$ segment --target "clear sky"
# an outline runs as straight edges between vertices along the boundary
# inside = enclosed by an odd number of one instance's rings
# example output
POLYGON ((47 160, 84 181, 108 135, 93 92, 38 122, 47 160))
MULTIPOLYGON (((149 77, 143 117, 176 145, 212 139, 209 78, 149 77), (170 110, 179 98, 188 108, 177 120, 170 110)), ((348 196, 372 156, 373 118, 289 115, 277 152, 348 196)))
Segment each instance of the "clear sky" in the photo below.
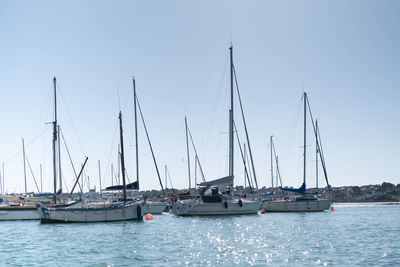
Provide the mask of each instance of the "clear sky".
MULTIPOLYGON (((39 165, 43 163, 43 191, 52 191, 51 126, 45 123, 52 121, 52 77, 57 76, 59 88, 59 122, 77 170, 86 156, 90 157, 85 175, 90 177, 90 186, 99 188, 98 159, 101 163, 102 186, 111 184, 111 162, 117 169, 117 126, 119 108, 123 113, 127 172, 131 180, 135 180, 132 77, 136 78, 138 94, 162 177, 167 163, 174 187, 183 188, 187 186, 184 116, 188 115, 188 121, 207 180, 227 175, 229 78, 228 57, 230 43, 234 48, 234 59, 252 146, 259 186, 270 185, 268 136, 274 135, 284 185, 300 187, 302 180, 302 130, 301 95, 307 90, 314 117, 319 119, 320 128, 330 183, 334 186, 376 184, 384 182, 400 183, 400 106, 400 1, 349 1, 0 1, 0 162, 4 162, 6 192, 24 192, 24 182, 21 138, 25 139, 27 156, 40 188, 39 165)), ((141 189, 160 189, 142 125, 139 130, 141 189)), ((314 142, 308 129, 308 186, 315 186, 314 142)), ((65 182, 70 190, 74 180, 68 158, 62 145, 62 165, 65 182)), ((244 185, 243 170, 236 146, 235 184, 244 185)), ((27 165, 28 191, 36 191, 32 176, 27 165)), ((236 124, 242 125, 236 97, 236 124)), ((241 125, 239 131, 241 142, 245 140, 241 125)))

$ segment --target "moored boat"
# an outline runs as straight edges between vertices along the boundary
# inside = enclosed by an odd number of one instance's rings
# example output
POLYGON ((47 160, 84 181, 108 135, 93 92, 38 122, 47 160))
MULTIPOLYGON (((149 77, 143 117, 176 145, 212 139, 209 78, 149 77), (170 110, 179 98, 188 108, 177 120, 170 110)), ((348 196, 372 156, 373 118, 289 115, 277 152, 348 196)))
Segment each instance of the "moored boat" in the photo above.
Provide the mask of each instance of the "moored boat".
POLYGON ((246 199, 238 198, 233 196, 231 188, 233 184, 233 176, 228 176, 216 180, 202 183, 199 185, 203 188, 201 190, 201 195, 190 199, 180 200, 172 206, 172 213, 179 216, 191 216, 195 215, 202 216, 227 215, 234 215, 257 214, 259 210, 260 204, 259 202, 246 199), (226 188, 226 187, 230 188, 225 193, 220 192, 220 188, 226 188))
POLYGON ((124 148, 123 143, 122 118, 122 114, 120 110, 119 114, 120 134, 121 156, 121 166, 123 182, 123 203, 110 204, 96 203, 91 203, 74 208, 55 208, 39 207, 39 214, 41 223, 64 222, 80 223, 103 222, 121 221, 130 220, 139 220, 143 218, 143 201, 127 201, 126 183, 125 176, 124 148))
MULTIPOLYGON (((200 183, 200 195, 194 198, 180 200, 173 204, 171 211, 174 214, 178 216, 191 216, 195 215, 200 216, 233 215, 258 214, 260 206, 260 202, 236 197, 233 193, 234 169, 234 121, 233 82, 233 75, 234 71, 233 62, 233 48, 231 45, 230 50, 230 72, 231 76, 230 91, 229 127, 229 175, 212 181, 200 183)), ((188 148, 188 130, 186 118, 185 117, 186 135, 186 142, 188 148)), ((188 163, 189 189, 190 191, 190 167, 188 163)), ((189 162, 189 149, 187 149, 188 153, 188 162, 189 162)))
POLYGON ((214 202, 205 202, 200 199, 194 199, 181 201, 174 204, 172 208, 172 212, 176 215, 181 216, 207 216, 230 215, 238 215, 257 214, 259 210, 259 203, 257 202, 244 199, 240 199, 225 197, 220 200, 222 201, 214 202))
POLYGON ((148 213, 153 214, 162 214, 162 213, 166 208, 167 204, 166 202, 154 201, 146 201, 143 206, 143 213, 146 214, 148 213))
POLYGON ((143 218, 143 202, 129 202, 127 203, 121 203, 110 205, 95 205, 84 207, 84 206, 77 208, 61 208, 39 207, 38 212, 40 217, 41 223, 52 223, 61 222, 78 223, 101 222, 107 222, 131 220, 139 220, 143 218))
MULTIPOLYGON (((306 120, 307 106, 309 107, 307 95, 305 91, 303 95, 304 105, 304 126, 303 165, 303 183, 301 187, 296 189, 292 188, 280 188, 284 191, 289 191, 299 195, 301 195, 292 197, 286 196, 281 199, 269 200, 264 200, 261 205, 261 209, 262 209, 268 212, 321 212, 327 210, 329 210, 332 203, 332 199, 321 199, 315 194, 306 193, 306 120)), ((310 110, 309 108, 311 119, 313 125, 316 142, 317 159, 316 163, 318 164, 318 154, 319 154, 328 188, 328 192, 330 187, 327 176, 325 163, 322 150, 318 129, 314 124, 310 110)), ((273 144, 271 139, 271 174, 272 172, 272 148, 273 144)), ((278 174, 279 176, 279 168, 277 168, 278 174)), ((318 180, 318 174, 317 176, 317 182, 318 180)))
POLYGON ((28 205, 26 206, 6 206, 0 207, 0 221, 7 220, 38 220, 39 218, 38 210, 37 205, 28 205))
POLYGON ((320 212, 325 210, 329 210, 332 203, 331 199, 319 199, 315 197, 295 197, 291 199, 273 200, 267 200, 262 203, 262 208, 267 212, 320 212))
POLYGON ((0 206, 0 221, 13 220, 39 220, 38 206, 39 207, 70 207, 77 203, 78 202, 71 201, 73 202, 62 204, 52 204, 54 203, 46 204, 40 204, 16 205, 12 205, 0 206))
MULTIPOLYGON (((59 126, 57 123, 57 102, 56 77, 53 77, 54 93, 54 121, 52 122, 53 126, 53 136, 52 140, 53 154, 53 159, 54 191, 52 194, 48 193, 38 192, 40 193, 35 195, 40 197, 36 201, 25 203, 25 197, 21 196, 19 197, 20 202, 19 204, 13 203, 15 204, 10 203, 9 205, 4 206, 0 206, 0 220, 38 220, 40 217, 38 211, 38 207, 42 206, 58 208, 68 207, 78 202, 68 200, 60 201, 60 197, 62 192, 61 185, 61 168, 59 164, 60 189, 57 192, 57 155, 56 151, 57 147, 57 139, 58 141, 58 150, 60 150, 60 139, 59 141, 60 131, 59 126), (52 195, 54 203, 49 203, 45 197, 49 197, 52 195)), ((25 155, 24 140, 23 143, 24 167, 25 165, 25 155)), ((26 178, 25 181, 25 195, 26 193, 26 178)), ((57 154, 60 156, 60 153, 57 154)))

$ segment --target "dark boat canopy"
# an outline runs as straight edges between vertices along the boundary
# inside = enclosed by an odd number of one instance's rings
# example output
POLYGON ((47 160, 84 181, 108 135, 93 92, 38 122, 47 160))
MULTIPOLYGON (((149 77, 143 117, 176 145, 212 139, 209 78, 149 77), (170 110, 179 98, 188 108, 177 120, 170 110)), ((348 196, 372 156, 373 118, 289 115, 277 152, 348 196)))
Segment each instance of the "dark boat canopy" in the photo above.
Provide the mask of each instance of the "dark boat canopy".
POLYGON ((299 194, 305 195, 306 193, 306 186, 304 182, 301 187, 297 189, 293 188, 286 188, 288 187, 282 188, 284 190, 293 192, 299 194))
MULTIPOLYGON (((103 190, 107 191, 108 189, 108 191, 119 190, 123 190, 123 185, 116 185, 114 186, 107 187, 103 190)), ((138 190, 139 189, 139 185, 137 181, 134 181, 136 182, 131 183, 126 186, 126 189, 134 189, 138 190)))

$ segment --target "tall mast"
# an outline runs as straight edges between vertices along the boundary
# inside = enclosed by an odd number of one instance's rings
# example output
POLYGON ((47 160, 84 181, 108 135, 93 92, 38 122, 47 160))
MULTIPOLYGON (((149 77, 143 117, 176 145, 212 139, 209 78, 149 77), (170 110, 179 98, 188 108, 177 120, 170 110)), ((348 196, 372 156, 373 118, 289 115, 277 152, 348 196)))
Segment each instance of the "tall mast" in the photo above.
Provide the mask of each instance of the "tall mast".
POLYGON ((40 164, 40 178, 41 192, 43 192, 42 181, 42 164, 40 164))
POLYGON ((167 190, 167 165, 165 165, 165 187, 167 190))
POLYGON ((195 161, 194 168, 195 166, 194 171, 194 187, 196 191, 197 188, 197 168, 198 158, 196 154, 195 157, 195 161))
POLYGON ((270 164, 271 168, 271 183, 273 189, 274 187, 274 182, 273 167, 273 150, 272 145, 273 139, 272 141, 273 136, 270 136, 270 156, 271 160, 270 164))
POLYGON ((99 191, 101 195, 101 187, 102 189, 101 182, 101 173, 100 160, 98 160, 98 164, 99 178, 99 182, 100 188, 99 191))
POLYGON ((127 201, 126 187, 125 174, 125 169, 124 156, 123 139, 122 121, 122 114, 120 110, 119 114, 120 130, 120 134, 121 152, 121 168, 123 180, 123 191, 124 203, 128 202, 127 201))
POLYGON ((118 146, 118 178, 117 176, 118 180, 118 185, 122 184, 121 183, 120 179, 121 177, 121 156, 120 147, 120 143, 118 146))
POLYGON ((246 185, 247 187, 246 180, 247 176, 245 175, 247 175, 246 160, 247 155, 245 154, 247 153, 246 150, 246 143, 243 144, 244 150, 244 158, 243 156, 244 160, 243 158, 244 164, 244 185, 245 185, 244 189, 246 190, 246 185))
MULTIPOLYGON (((316 188, 318 193, 318 152, 319 154, 318 145, 318 140, 316 140, 316 188)), ((316 130, 318 133, 318 120, 315 121, 316 126, 316 130)))
POLYGON ((58 137, 58 159, 59 175, 59 187, 62 193, 62 181, 61 164, 61 158, 60 141, 60 135, 61 129, 60 131, 60 127, 58 124, 57 128, 58 126, 58 135, 57 133, 58 137))
POLYGON ((23 152, 23 156, 24 170, 24 178, 25 190, 25 194, 27 194, 27 189, 26 174, 26 159, 25 152, 24 139, 22 139, 23 152))
POLYGON ((113 186, 114 172, 113 168, 113 164, 111 162, 111 186, 113 186))
POLYGON ((191 185, 191 181, 190 164, 189 147, 188 136, 188 132, 187 119, 185 115, 185 122, 186 138, 187 154, 187 158, 188 162, 187 167, 188 165, 188 170, 189 186, 189 193, 190 191, 191 185))
POLYGON ((304 135, 303 158, 303 182, 305 185, 306 181, 306 108, 307 98, 307 94, 305 91, 303 96, 304 98, 304 133, 304 135))
POLYGON ((138 187, 139 187, 139 164, 138 147, 138 143, 137 124, 137 100, 136 89, 135 80, 134 78, 132 79, 133 83, 134 101, 134 113, 135 131, 135 145, 136 151, 135 149, 136 155, 136 175, 138 187))
POLYGON ((53 138, 52 142, 53 152, 53 169, 54 187, 54 191, 53 200, 55 204, 56 202, 57 180, 57 176, 56 157, 56 151, 57 131, 57 110, 56 91, 56 77, 53 77, 54 89, 54 112, 53 131, 53 138))
POLYGON ((278 180, 278 159, 277 157, 276 164, 275 179, 275 187, 277 190, 279 186, 277 185, 279 185, 278 180))
POLYGON ((234 145, 233 141, 234 137, 233 130, 233 120, 234 122, 233 113, 234 108, 233 105, 233 46, 231 45, 229 49, 230 49, 230 100, 229 121, 229 176, 233 176, 234 174, 234 145))
POLYGON ((2 174, 4 175, 2 175, 3 183, 3 194, 5 194, 5 180, 4 165, 4 161, 2 164, 2 172, 3 170, 2 174))

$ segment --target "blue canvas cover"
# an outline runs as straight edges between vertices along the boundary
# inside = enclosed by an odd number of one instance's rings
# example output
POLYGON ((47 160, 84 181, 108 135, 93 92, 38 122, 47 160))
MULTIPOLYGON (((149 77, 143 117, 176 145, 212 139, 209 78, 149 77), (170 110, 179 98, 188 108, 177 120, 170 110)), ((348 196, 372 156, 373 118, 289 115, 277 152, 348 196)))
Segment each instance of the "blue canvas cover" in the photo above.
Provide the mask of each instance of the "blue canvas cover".
POLYGON ((299 194, 305 195, 306 193, 306 186, 304 182, 301 187, 297 189, 293 188, 286 188, 288 187, 282 188, 284 190, 293 192, 299 194))

